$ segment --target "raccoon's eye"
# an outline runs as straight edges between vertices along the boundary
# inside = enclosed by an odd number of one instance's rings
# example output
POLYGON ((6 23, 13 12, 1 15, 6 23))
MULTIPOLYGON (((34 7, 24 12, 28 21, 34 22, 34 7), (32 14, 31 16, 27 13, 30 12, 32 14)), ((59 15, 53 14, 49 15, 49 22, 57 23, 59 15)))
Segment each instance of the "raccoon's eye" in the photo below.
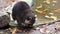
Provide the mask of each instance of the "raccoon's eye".
POLYGON ((31 17, 27 17, 27 20, 31 20, 32 18, 31 17))

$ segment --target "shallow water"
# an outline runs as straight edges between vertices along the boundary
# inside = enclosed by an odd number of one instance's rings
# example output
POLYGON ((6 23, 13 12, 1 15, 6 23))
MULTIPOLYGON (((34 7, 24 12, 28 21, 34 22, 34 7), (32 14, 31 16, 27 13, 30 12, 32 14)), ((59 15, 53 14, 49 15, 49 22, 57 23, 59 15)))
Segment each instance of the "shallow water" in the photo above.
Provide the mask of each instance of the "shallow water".
MULTIPOLYGON (((55 1, 59 2, 54 6, 52 6, 53 2, 52 3, 53 0, 51 0, 50 9, 50 14, 51 12, 55 14, 54 15, 52 15, 57 17, 57 19, 60 19, 60 10, 57 10, 57 13, 52 10, 56 9, 60 9, 60 3, 59 5, 60 1, 60 0, 54 0, 55 1)), ((36 13, 37 14, 37 18, 38 18, 37 22, 46 22, 53 21, 53 19, 50 19, 46 18, 40 14, 36 13)), ((40 6, 38 5, 44 1, 42 0, 34 0, 34 4, 33 9, 36 9, 37 6, 40 6)))

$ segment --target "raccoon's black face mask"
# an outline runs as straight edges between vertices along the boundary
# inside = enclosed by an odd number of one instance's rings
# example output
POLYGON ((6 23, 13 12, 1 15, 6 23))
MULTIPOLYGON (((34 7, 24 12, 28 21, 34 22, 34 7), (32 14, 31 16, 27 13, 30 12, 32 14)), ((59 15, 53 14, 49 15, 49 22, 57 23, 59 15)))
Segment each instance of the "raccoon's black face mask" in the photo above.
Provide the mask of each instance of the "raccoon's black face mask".
POLYGON ((32 27, 35 22, 35 17, 26 17, 25 21, 26 22, 22 24, 26 24, 24 26, 28 27, 32 27))
POLYGON ((25 12, 26 13, 25 16, 25 24, 24 22, 25 26, 33 26, 33 25, 35 22, 35 15, 32 10, 27 9, 25 12))

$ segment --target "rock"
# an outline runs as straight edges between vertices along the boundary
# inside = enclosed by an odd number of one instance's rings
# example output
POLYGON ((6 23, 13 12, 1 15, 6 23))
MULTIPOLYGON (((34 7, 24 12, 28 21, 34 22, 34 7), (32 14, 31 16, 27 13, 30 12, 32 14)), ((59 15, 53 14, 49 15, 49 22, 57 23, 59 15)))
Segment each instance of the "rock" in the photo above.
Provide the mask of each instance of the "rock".
POLYGON ((2 28, 9 25, 10 19, 10 18, 7 13, 3 12, 0 12, 0 28, 2 28))

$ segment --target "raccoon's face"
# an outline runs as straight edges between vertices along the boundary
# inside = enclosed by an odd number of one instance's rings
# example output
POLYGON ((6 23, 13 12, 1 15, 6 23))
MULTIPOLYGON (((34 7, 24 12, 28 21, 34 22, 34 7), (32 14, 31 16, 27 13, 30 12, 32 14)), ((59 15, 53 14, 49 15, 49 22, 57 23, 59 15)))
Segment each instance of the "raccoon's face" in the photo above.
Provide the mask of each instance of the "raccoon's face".
POLYGON ((25 22, 25 26, 33 26, 33 25, 35 22, 35 17, 26 17, 25 22))
POLYGON ((25 12, 25 17, 24 15, 25 19, 25 24, 28 25, 33 25, 35 22, 35 15, 33 11, 34 10, 29 9, 25 10, 24 14, 25 12))

